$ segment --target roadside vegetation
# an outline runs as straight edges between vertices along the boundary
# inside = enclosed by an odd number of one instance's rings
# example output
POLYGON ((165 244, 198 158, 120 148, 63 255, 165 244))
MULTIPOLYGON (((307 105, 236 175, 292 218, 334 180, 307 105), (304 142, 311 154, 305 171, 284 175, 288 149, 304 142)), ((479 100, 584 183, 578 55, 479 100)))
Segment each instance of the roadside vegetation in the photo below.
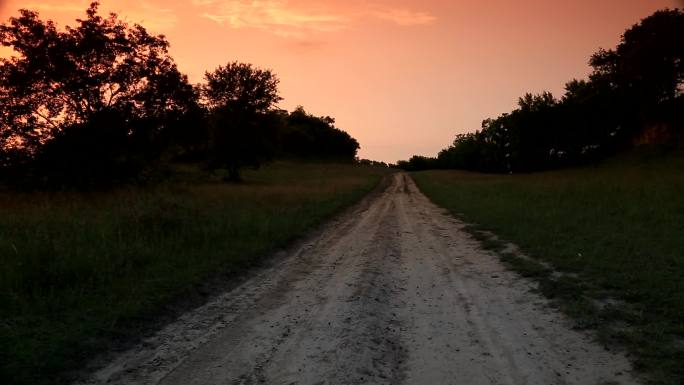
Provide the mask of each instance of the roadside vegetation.
POLYGON ((326 163, 277 162, 259 171, 247 171, 241 184, 223 184, 219 175, 212 176, 186 164, 174 170, 174 179, 148 188, 129 187, 94 193, 62 192, 0 193, 0 329, 0 384, 50 384, 63 382, 62 375, 81 366, 91 354, 103 349, 115 339, 129 337, 176 298, 187 294, 210 278, 238 272, 259 262, 260 258, 282 247, 369 192, 386 172, 386 168, 326 163))
POLYGON ((552 298, 577 321, 577 327, 597 329, 599 338, 607 347, 626 346, 637 369, 647 374, 653 384, 684 384, 684 230, 684 153, 661 154, 652 150, 641 150, 615 158, 596 166, 524 175, 501 175, 442 170, 424 171, 412 174, 420 189, 436 203, 475 226, 468 228, 483 244, 497 251, 516 270, 539 281, 541 292, 552 298), (526 258, 520 256, 505 247, 506 241, 518 245, 526 258))
POLYGON ((279 79, 271 70, 232 60, 205 74, 204 83, 193 84, 178 70, 165 37, 148 33, 142 25, 126 23, 115 14, 101 15, 98 2, 93 2, 74 24, 61 28, 28 8, 0 25, 0 45, 11 49, 11 56, 0 58, 0 294, 0 384, 51 384, 64 382, 72 370, 79 370, 91 355, 110 348, 116 339, 126 340, 158 321, 165 307, 191 295, 194 289, 222 276, 244 270, 369 192, 389 169, 384 165, 357 161, 358 141, 336 126, 333 117, 311 115, 301 106, 291 111, 280 110, 279 79))
POLYGON ((434 157, 414 156, 408 160, 398 162, 398 166, 407 170, 452 169, 497 173, 541 171, 594 163, 630 149, 635 145, 650 144, 684 146, 684 43, 672 36, 684 36, 684 9, 664 9, 656 12, 626 30, 615 49, 600 49, 588 60, 593 70, 587 79, 574 79, 566 83, 564 93, 559 99, 547 91, 537 94, 528 93, 518 99, 518 108, 493 118, 484 119, 480 128, 472 132, 457 135, 452 145, 442 150, 434 157))
POLYGON ((421 189, 437 203, 474 225, 468 228, 484 245, 498 252, 504 261, 525 275, 537 279, 542 292, 553 299, 583 327, 597 328, 600 340, 610 347, 616 342, 629 348, 636 368, 649 375, 654 384, 684 384, 684 198, 684 66, 684 45, 672 37, 684 34, 684 10, 664 8, 626 29, 615 49, 600 49, 588 59, 592 70, 587 79, 573 79, 565 84, 565 92, 559 99, 548 92, 522 95, 515 110, 484 120, 479 130, 457 135, 452 144, 433 157, 417 155, 396 164, 403 169, 417 172, 414 176, 421 189), (520 246, 523 255, 505 246, 508 241, 520 246), (442 168, 461 171, 437 171, 442 168))
POLYGON ((346 132, 334 126, 334 118, 309 114, 301 106, 290 112, 279 109, 279 79, 271 70, 232 60, 205 74, 204 82, 192 85, 178 69, 168 50, 170 44, 163 35, 150 35, 142 25, 130 25, 113 14, 101 16, 98 2, 92 2, 82 19, 77 19, 74 25, 60 29, 50 20, 43 20, 37 12, 25 9, 0 26, 0 45, 11 48, 12 56, 0 59, 0 184, 25 189, 57 190, 74 189, 104 189, 130 182, 144 182, 161 165, 171 162, 201 162, 206 169, 223 172, 225 181, 239 182, 243 170, 258 167, 274 159, 288 157, 355 162, 359 143, 346 132))

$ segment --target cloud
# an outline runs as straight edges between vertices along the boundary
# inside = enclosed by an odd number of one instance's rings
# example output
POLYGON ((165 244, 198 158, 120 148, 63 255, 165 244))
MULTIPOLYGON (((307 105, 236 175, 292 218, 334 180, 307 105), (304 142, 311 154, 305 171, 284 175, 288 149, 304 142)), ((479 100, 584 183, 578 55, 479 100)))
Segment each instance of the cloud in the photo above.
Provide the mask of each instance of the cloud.
MULTIPOLYGON (((176 10, 161 6, 161 2, 153 0, 103 0, 99 8, 100 14, 105 15, 112 11, 118 14, 121 19, 131 23, 138 23, 153 31, 161 31, 170 29, 177 23, 179 17, 176 10)), ((92 0, 54 1, 31 1, 27 2, 15 1, 9 3, 14 7, 30 9, 45 13, 53 17, 58 14, 58 19, 67 19, 67 24, 73 24, 73 17, 82 17, 92 0), (68 20, 65 15, 69 15, 68 20)))
MULTIPOLYGON (((179 0, 103 0, 100 9, 104 13, 114 10, 123 19, 133 23, 138 23, 154 31, 166 31, 173 28, 190 11, 216 23, 232 28, 255 28, 286 37, 293 37, 303 39, 311 39, 322 33, 341 31, 362 23, 377 21, 393 24, 402 27, 420 26, 432 23, 437 19, 425 10, 416 10, 398 6, 391 0, 355 0, 333 1, 307 0, 190 0, 193 8, 188 9, 186 2, 179 0)), ((76 15, 81 16, 92 0, 29 0, 25 2, 18 0, 10 0, 10 4, 46 12, 61 18, 65 15, 76 15)))
POLYGON ((241 0, 227 1, 205 0, 194 0, 195 5, 207 7, 209 9, 201 15, 218 23, 235 28, 243 28, 247 27, 268 30, 282 36, 298 36, 310 32, 322 32, 337 31, 346 27, 348 20, 345 16, 324 10, 314 9, 295 5, 282 0, 259 0, 251 1, 241 0))
POLYGON ((221 2, 217 0, 194 0, 192 1, 194 5, 202 6, 205 5, 211 5, 221 2))
POLYGON ((81 12, 85 10, 88 5, 88 1, 74 1, 70 2, 66 1, 68 2, 64 2, 53 4, 41 2, 29 2, 20 4, 20 8, 42 11, 71 12, 81 12))
POLYGON ((435 17, 428 13, 413 11, 408 9, 374 5, 363 2, 354 6, 341 7, 321 6, 319 2, 296 0, 193 0, 193 4, 201 9, 201 15, 215 22, 234 28, 255 28, 269 31, 281 36, 292 37, 302 37, 318 33, 339 31, 350 27, 352 23, 369 18, 391 22, 400 26, 412 26, 429 24, 435 21, 435 17))
POLYGON ((375 12, 375 16, 381 19, 390 21, 395 23, 398 25, 403 26, 424 25, 433 23, 437 18, 426 12, 417 12, 405 9, 389 9, 375 12))

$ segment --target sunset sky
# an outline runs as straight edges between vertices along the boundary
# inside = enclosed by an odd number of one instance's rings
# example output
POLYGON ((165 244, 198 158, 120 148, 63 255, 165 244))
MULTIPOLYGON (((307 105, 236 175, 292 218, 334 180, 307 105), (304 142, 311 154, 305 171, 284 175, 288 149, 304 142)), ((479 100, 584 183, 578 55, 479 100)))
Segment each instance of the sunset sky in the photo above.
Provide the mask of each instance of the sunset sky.
MULTIPOLYGON (((434 155, 452 142, 455 134, 478 129, 482 120, 511 110, 522 93, 548 90, 560 97, 565 82, 573 78, 585 78, 589 71, 588 57, 600 47, 613 48, 625 29, 659 8, 683 6, 680 0, 487 0, 363 0, 326 1, 322 0, 102 0, 101 11, 115 11, 127 21, 140 23, 153 32, 165 34, 171 44, 171 52, 181 69, 194 82, 200 82, 205 71, 230 61, 241 61, 272 69, 281 80, 282 108, 290 109, 302 104, 311 114, 335 116, 338 125, 361 142, 360 157, 393 162, 415 154, 434 155)), ((90 0, 39 1, 25 0, 0 1, 0 15, 3 22, 22 8, 38 10, 43 18, 53 19, 62 27, 82 15, 90 0)))

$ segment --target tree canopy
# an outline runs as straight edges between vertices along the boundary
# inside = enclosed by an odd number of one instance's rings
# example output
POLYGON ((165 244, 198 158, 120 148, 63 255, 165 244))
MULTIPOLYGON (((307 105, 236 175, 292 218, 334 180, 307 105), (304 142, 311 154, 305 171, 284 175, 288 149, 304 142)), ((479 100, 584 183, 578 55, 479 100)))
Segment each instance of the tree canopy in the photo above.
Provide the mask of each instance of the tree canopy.
POLYGON ((278 93, 279 80, 270 70, 258 68, 249 63, 231 62, 224 66, 220 66, 213 71, 205 73, 206 84, 202 88, 205 101, 211 109, 221 109, 244 110, 255 113, 264 113, 269 111, 282 99, 278 93))
POLYGON ((281 135, 281 152, 289 156, 319 159, 330 159, 346 161, 353 161, 360 146, 358 142, 347 133, 335 127, 335 120, 328 116, 318 117, 306 112, 302 106, 299 106, 286 117, 286 125, 281 135))
POLYGON ((0 59, 0 177, 7 181, 52 187, 83 187, 121 181, 135 177, 162 159, 201 161, 207 163, 210 169, 227 169, 227 179, 239 180, 239 170, 244 167, 256 167, 275 156, 354 160, 358 144, 356 140, 334 126, 333 118, 312 116, 300 109, 291 114, 276 108, 279 101, 278 78, 272 71, 235 61, 205 73, 205 83, 193 86, 178 69, 168 50, 169 44, 164 36, 151 34, 138 24, 129 25, 112 13, 104 17, 98 13, 99 2, 93 2, 75 25, 60 29, 50 20, 41 20, 37 12, 25 9, 0 27, 0 44, 13 50, 13 56, 0 59))
MULTIPOLYGON (((131 147, 134 141, 143 141, 146 146, 175 120, 195 104, 195 92, 185 76, 180 73, 168 52, 168 43, 164 37, 151 35, 140 25, 129 26, 114 14, 104 17, 98 15, 98 2, 93 2, 86 11, 86 17, 78 20, 76 26, 60 31, 51 20, 42 21, 36 12, 21 9, 19 16, 0 26, 0 44, 14 49, 14 56, 0 60, 0 147, 5 152, 21 153, 30 157, 39 156, 42 145, 60 135, 60 143, 68 142, 66 138, 81 127, 91 125, 105 115, 119 122, 116 128, 126 140, 116 142, 125 147, 131 147)), ((107 141, 106 137, 92 137, 96 141, 107 141)), ((127 152, 127 148, 119 148, 119 153, 127 152)))
POLYGON ((142 119, 162 119, 166 114, 186 110, 193 91, 185 76, 180 74, 168 53, 168 43, 163 36, 152 36, 140 25, 129 26, 112 14, 105 18, 97 14, 98 2, 93 2, 86 12, 86 18, 77 20, 78 25, 59 32, 53 22, 40 20, 37 13, 21 9, 21 16, 11 18, 9 24, 0 26, 0 42, 5 46, 12 47, 17 55, 7 59, 0 59, 0 114, 3 132, 12 127, 12 134, 28 144, 38 139, 45 140, 45 134, 61 130, 71 125, 85 123, 95 115, 104 111, 119 111, 129 120, 142 119))
POLYGON ((684 12, 678 9, 666 10, 657 11, 625 31, 617 48, 608 50, 601 49, 591 57, 590 63, 594 69, 592 80, 602 82, 611 88, 637 96, 643 101, 657 103, 674 99, 683 93, 682 85, 684 80, 684 42, 684 12))
POLYGON ((441 168, 456 168, 490 172, 523 172, 548 169, 591 162, 640 143, 657 143, 675 146, 684 144, 684 39, 674 37, 684 36, 684 11, 676 9, 658 11, 625 31, 617 48, 608 50, 601 49, 592 56, 589 62, 593 70, 588 80, 572 80, 565 84, 565 94, 559 99, 547 92, 539 94, 526 94, 518 100, 518 108, 492 119, 486 119, 479 130, 471 133, 458 135, 451 146, 443 150, 434 158, 414 157, 399 164, 408 169, 441 168))
POLYGON ((240 179, 240 169, 247 167, 257 168, 265 161, 269 160, 275 154, 277 119, 272 113, 277 102, 281 100, 277 87, 279 80, 270 70, 257 68, 247 63, 232 62, 213 71, 205 73, 206 84, 202 87, 203 102, 207 105, 210 116, 209 121, 210 134, 209 139, 210 165, 212 169, 227 168, 227 180, 236 181, 240 179))

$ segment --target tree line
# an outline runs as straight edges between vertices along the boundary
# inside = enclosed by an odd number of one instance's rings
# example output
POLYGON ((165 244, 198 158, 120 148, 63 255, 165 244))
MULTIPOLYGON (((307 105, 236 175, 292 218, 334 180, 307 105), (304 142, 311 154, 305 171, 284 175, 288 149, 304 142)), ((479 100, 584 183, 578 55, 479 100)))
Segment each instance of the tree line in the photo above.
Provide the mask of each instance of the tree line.
POLYGON ((41 20, 36 12, 25 9, 0 27, 0 44, 13 49, 13 57, 0 59, 0 179, 10 184, 43 187, 90 187, 116 183, 137 178, 160 162, 171 161, 203 162, 208 169, 224 171, 226 180, 240 180, 240 169, 257 166, 276 157, 289 157, 354 161, 360 144, 348 134, 335 127, 333 118, 309 114, 301 106, 291 112, 278 109, 279 96, 277 76, 269 70, 258 68, 246 63, 232 62, 205 73, 205 82, 194 86, 178 68, 168 51, 169 43, 163 35, 153 35, 140 25, 129 25, 112 13, 104 17, 98 13, 99 2, 92 2, 86 11, 86 16, 60 31, 52 20, 41 20))
POLYGON ((550 93, 526 94, 519 98, 517 109, 483 121, 480 129, 470 133, 457 135, 452 145, 440 151, 436 157, 414 156, 407 160, 398 162, 399 167, 409 170, 419 170, 433 168, 449 168, 488 172, 529 172, 583 164, 596 161, 639 144, 657 144, 669 146, 681 146, 684 142, 684 11, 664 9, 656 12, 625 31, 617 48, 608 50, 601 49, 592 55, 589 62, 592 72, 587 80, 572 80, 565 84, 565 94, 558 99, 550 93))

